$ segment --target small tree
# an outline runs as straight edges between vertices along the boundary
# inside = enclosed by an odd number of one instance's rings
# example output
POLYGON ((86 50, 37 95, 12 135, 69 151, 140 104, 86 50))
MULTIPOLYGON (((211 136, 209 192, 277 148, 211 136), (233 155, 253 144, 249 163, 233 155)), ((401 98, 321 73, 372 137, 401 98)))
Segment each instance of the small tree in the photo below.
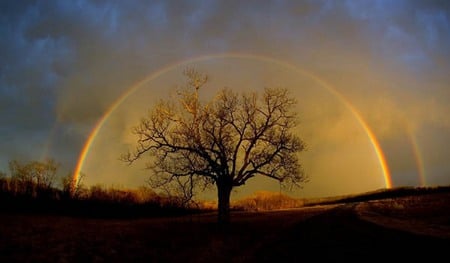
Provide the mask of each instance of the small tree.
POLYGON ((179 186, 191 196, 196 187, 216 186, 218 195, 218 223, 228 223, 230 218, 230 195, 233 188, 244 185, 247 180, 256 176, 265 176, 289 185, 299 185, 306 180, 297 154, 305 149, 304 142, 291 130, 299 124, 293 108, 296 103, 286 89, 266 88, 260 97, 256 92, 239 94, 229 89, 221 89, 216 97, 208 103, 201 103, 197 92, 207 83, 207 77, 194 70, 189 69, 184 72, 187 77, 187 85, 178 93, 179 101, 162 100, 150 111, 148 116, 141 119, 140 124, 132 130, 138 136, 136 149, 123 155, 122 159, 130 164, 148 153, 152 158, 147 167, 155 173, 149 178, 152 186, 165 186, 172 183, 179 186))
POLYGON ((15 160, 9 162, 9 166, 11 174, 11 179, 17 182, 19 188, 18 190, 23 194, 31 196, 35 196, 40 193, 44 193, 48 194, 48 191, 51 191, 59 165, 52 159, 48 159, 43 161, 32 161, 25 164, 22 164, 15 160))
POLYGON ((85 175, 84 173, 80 173, 78 179, 74 178, 72 173, 70 173, 65 176, 61 178, 61 182, 63 197, 67 199, 78 199, 81 197, 83 189, 84 189, 83 182, 85 175))

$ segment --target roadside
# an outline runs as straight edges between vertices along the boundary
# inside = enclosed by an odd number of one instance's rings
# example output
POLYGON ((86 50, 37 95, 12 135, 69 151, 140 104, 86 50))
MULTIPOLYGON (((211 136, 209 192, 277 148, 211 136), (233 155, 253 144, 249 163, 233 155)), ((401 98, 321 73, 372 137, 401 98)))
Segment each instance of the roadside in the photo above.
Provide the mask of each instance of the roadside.
POLYGON ((416 234, 442 238, 450 240, 450 194, 447 193, 443 194, 438 194, 419 196, 412 196, 392 199, 376 200, 359 203, 355 208, 356 213, 362 219, 387 228, 396 229, 416 234))

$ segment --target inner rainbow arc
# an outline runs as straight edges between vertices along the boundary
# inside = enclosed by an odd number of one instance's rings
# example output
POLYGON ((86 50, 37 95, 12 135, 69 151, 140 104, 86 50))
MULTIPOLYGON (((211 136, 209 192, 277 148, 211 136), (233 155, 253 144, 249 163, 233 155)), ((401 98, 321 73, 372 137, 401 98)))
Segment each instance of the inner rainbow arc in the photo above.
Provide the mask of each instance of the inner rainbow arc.
POLYGON ((73 180, 78 183, 86 157, 93 142, 104 124, 111 114, 132 94, 140 88, 143 84, 156 78, 178 67, 192 63, 213 59, 226 58, 236 58, 253 59, 277 64, 286 67, 309 77, 316 81, 339 99, 349 109, 365 131, 372 145, 380 164, 386 188, 392 188, 392 182, 389 169, 384 154, 378 141, 375 135, 361 115, 351 103, 340 93, 330 85, 312 73, 287 62, 268 57, 261 55, 238 53, 223 53, 219 54, 206 55, 179 61, 169 65, 151 74, 142 80, 133 85, 125 92, 113 103, 96 123, 88 136, 79 156, 73 175, 73 180))

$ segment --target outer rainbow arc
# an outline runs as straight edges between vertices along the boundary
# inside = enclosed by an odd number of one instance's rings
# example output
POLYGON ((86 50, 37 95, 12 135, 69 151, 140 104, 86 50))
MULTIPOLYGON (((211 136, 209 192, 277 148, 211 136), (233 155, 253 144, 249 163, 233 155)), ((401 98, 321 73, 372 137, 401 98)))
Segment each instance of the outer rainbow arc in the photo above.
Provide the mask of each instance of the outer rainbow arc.
POLYGON ((419 144, 418 145, 417 139, 411 127, 408 127, 407 132, 407 134, 413 148, 413 152, 416 163, 417 168, 419 175, 419 180, 420 186, 426 186, 425 168, 424 166, 423 159, 421 155, 419 144))
POLYGON ((222 58, 243 58, 252 59, 269 62, 283 66, 310 77, 324 87, 334 95, 337 96, 352 113, 361 125, 367 134, 377 156, 382 170, 386 188, 392 188, 392 182, 386 159, 375 135, 357 110, 351 105, 347 99, 334 88, 313 74, 292 64, 261 55, 234 53, 219 53, 221 54, 205 55, 190 59, 180 61, 169 65, 151 74, 131 87, 120 97, 114 102, 97 122, 88 137, 81 151, 73 176, 74 181, 78 181, 85 159, 94 140, 104 123, 120 104, 126 100, 130 95, 140 88, 143 83, 150 81, 178 67, 192 63, 213 59, 222 58))

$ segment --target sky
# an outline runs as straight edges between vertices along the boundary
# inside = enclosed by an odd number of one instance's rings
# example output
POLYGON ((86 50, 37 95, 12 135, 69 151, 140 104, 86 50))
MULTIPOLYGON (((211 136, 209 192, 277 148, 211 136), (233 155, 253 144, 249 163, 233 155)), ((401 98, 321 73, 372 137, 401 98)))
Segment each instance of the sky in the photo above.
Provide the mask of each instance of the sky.
MULTIPOLYGON (((196 67, 212 77, 205 99, 217 88, 228 86, 240 91, 280 85, 289 88, 298 100, 301 123, 298 131, 309 147, 300 157, 310 181, 292 195, 307 197, 316 197, 375 190, 387 186, 380 162, 366 129, 373 133, 386 160, 393 186, 433 186, 450 184, 450 61, 450 5, 448 1, 364 1, 99 1, 0 1, 0 171, 8 172, 8 161, 13 160, 25 161, 52 158, 61 163, 60 174, 65 175, 75 170, 88 139, 96 131, 81 169, 85 176, 85 183, 134 187, 145 183, 149 171, 144 171, 142 162, 130 167, 117 160, 121 153, 132 146, 135 139, 129 132, 157 99, 171 98, 174 89, 183 84, 182 70, 187 67, 196 67)), ((278 183, 257 180, 234 194, 240 196, 259 190, 277 190, 278 183)))

